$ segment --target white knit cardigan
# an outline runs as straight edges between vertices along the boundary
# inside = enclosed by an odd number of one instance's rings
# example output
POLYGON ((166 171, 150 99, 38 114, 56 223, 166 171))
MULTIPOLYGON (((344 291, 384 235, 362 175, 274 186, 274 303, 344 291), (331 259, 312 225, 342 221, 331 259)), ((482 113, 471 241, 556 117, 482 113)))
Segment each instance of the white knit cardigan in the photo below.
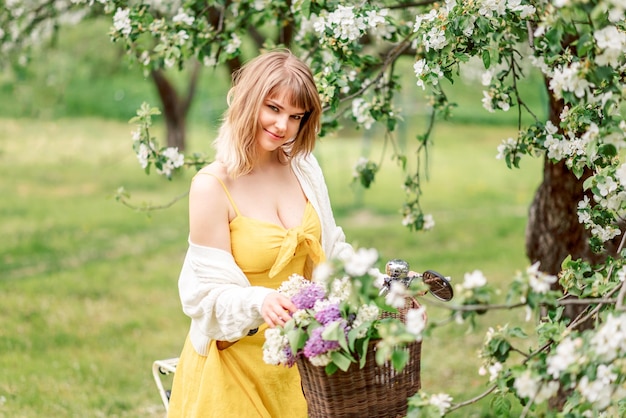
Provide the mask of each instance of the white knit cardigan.
MULTIPOLYGON (((178 285, 183 312, 191 318, 189 337, 196 352, 201 355, 206 355, 211 340, 234 341, 244 337, 249 331, 264 323, 260 313, 261 306, 266 296, 276 290, 252 285, 236 263, 231 253, 220 249, 197 245, 189 241, 189 245, 179 278, 178 285)), ((345 236, 341 228, 336 225, 331 207, 327 188, 321 168, 314 156, 310 155, 292 160, 292 168, 307 198, 311 202, 321 221, 322 235, 321 244, 327 259, 332 259, 344 251, 351 251, 351 246, 345 242, 345 236)))

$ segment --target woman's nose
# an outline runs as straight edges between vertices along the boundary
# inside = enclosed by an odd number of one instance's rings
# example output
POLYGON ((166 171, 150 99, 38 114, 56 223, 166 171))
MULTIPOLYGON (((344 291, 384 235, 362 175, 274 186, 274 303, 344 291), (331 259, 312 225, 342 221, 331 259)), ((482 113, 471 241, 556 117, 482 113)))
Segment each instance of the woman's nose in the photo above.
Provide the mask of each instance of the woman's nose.
POLYGON ((280 129, 284 131, 287 127, 288 117, 287 115, 277 115, 275 122, 275 126, 280 129))

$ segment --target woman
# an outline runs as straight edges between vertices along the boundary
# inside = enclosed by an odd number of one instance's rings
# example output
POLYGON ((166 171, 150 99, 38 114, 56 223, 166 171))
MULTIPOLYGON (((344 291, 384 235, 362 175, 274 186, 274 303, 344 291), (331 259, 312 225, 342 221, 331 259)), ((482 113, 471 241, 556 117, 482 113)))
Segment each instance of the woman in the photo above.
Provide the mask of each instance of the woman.
POLYGON ((348 249, 342 230, 335 224, 322 172, 312 154, 321 117, 321 104, 310 68, 286 50, 264 53, 248 63, 233 75, 233 85, 228 95, 229 106, 215 143, 216 159, 195 176, 190 188, 189 203, 190 228, 189 247, 179 280, 179 289, 183 310, 191 319, 191 327, 175 373, 168 416, 173 417, 307 417, 307 410, 297 369, 266 365, 261 357, 265 328, 284 324, 295 309, 290 300, 274 290, 294 272, 310 278, 315 265, 348 249))

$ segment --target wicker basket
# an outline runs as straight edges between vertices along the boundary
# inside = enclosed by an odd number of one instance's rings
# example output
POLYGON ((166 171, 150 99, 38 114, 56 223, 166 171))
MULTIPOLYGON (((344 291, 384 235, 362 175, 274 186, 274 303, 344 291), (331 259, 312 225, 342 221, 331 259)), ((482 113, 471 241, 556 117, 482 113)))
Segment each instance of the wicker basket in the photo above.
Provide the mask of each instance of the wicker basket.
MULTIPOLYGON (((409 344, 406 348, 409 352, 409 359, 404 369, 400 372, 396 371, 389 361, 379 367, 375 362, 376 341, 371 341, 368 348, 365 366, 361 369, 354 362, 346 372, 339 370, 331 375, 326 375, 324 367, 315 366, 303 357, 298 358, 297 365, 301 376, 303 391, 307 401, 309 418, 333 418, 349 417, 388 418, 405 417, 407 409, 407 399, 418 391, 421 386, 420 376, 421 340, 409 344)), ((407 309, 416 303, 414 299, 407 302, 407 307, 398 314, 386 314, 383 316, 399 316, 402 320, 407 309)))

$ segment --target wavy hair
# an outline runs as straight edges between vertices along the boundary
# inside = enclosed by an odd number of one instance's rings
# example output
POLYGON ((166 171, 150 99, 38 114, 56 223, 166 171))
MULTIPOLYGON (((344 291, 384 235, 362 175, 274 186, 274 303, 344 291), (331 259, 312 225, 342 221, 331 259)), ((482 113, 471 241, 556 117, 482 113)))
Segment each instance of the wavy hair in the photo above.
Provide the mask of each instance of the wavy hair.
POLYGON ((281 147, 282 160, 288 161, 292 158, 302 155, 307 155, 313 150, 319 129, 322 110, 319 96, 311 70, 307 65, 288 50, 282 49, 267 52, 258 56, 245 64, 232 75, 232 86, 227 95, 228 108, 224 114, 222 124, 214 143, 216 150, 216 159, 225 165, 229 174, 234 177, 245 175, 251 171, 255 162, 257 150, 256 135, 259 121, 258 116, 264 100, 284 94, 290 105, 306 110, 295 138, 281 147))

